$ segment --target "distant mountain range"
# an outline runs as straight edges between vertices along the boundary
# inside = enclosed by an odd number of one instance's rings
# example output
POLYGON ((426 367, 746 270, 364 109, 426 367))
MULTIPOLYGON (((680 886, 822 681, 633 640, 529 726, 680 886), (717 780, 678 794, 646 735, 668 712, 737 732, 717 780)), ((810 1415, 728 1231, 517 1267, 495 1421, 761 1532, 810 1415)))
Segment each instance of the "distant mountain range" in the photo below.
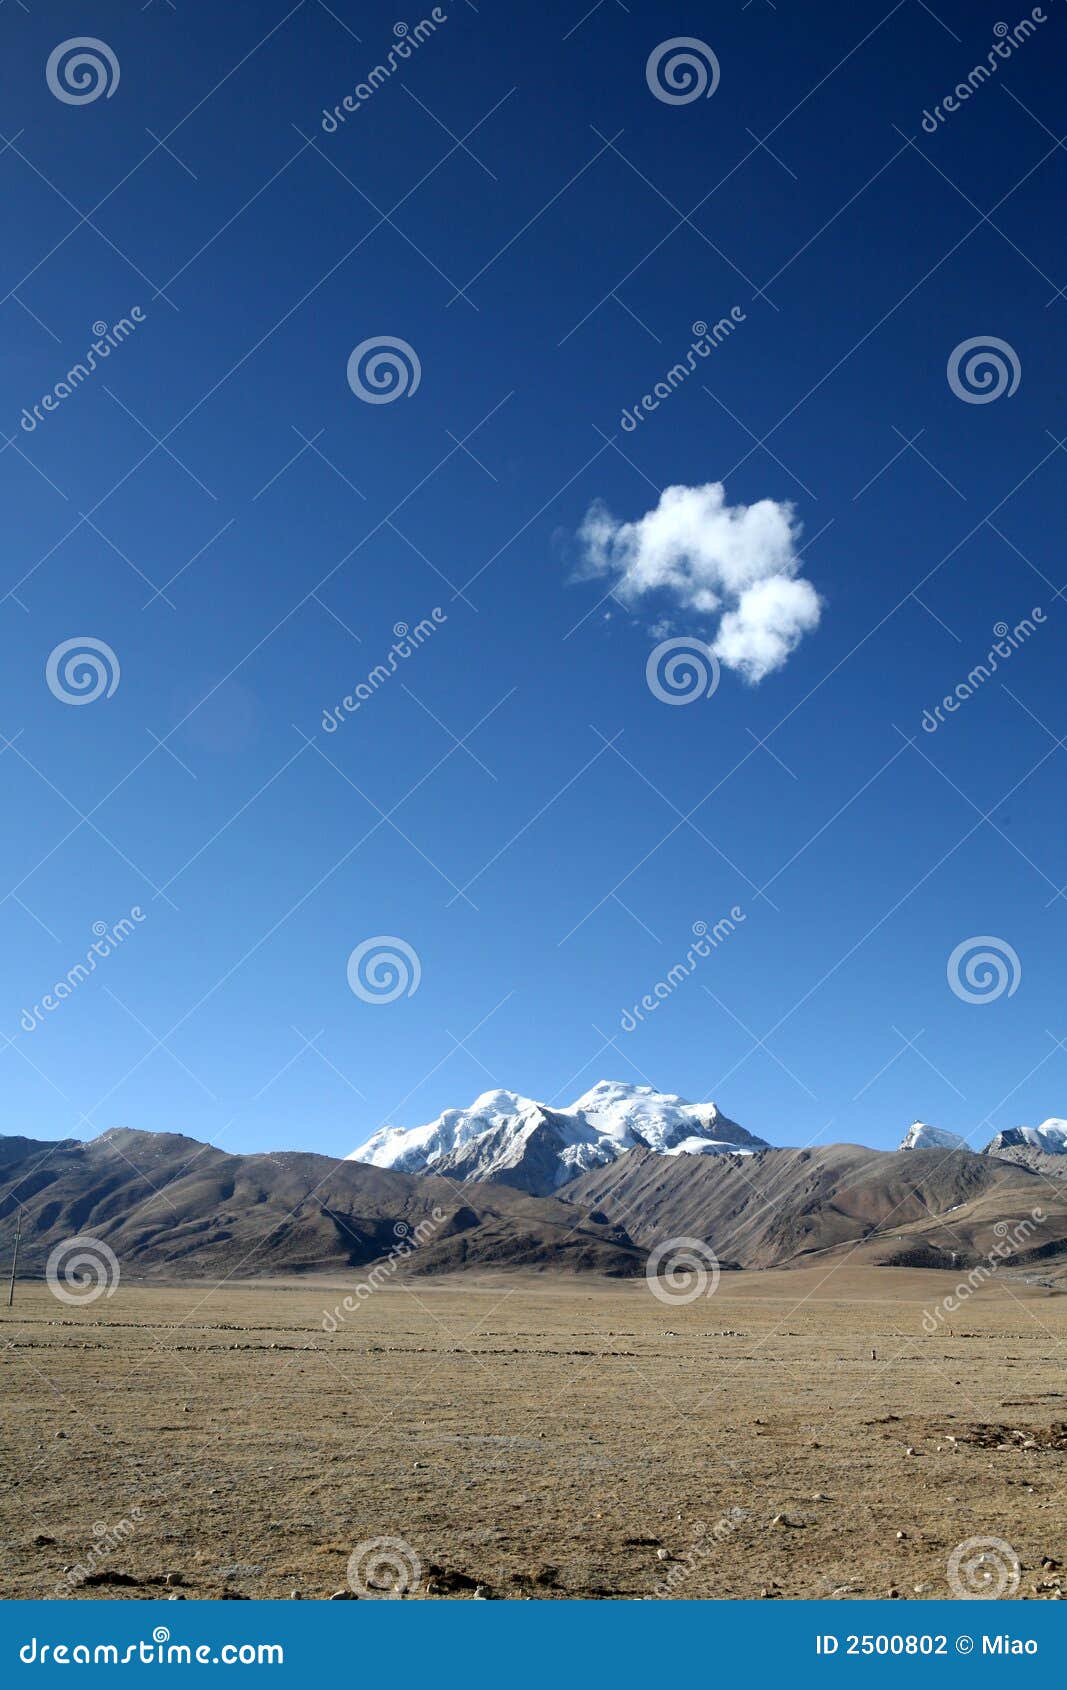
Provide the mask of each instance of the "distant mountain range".
POLYGON ((236 1156, 180 1135, 114 1129, 89 1142, 0 1137, 0 1261, 9 1260, 17 1208, 23 1210, 21 1270, 40 1275, 52 1251, 78 1235, 100 1240, 118 1257, 124 1274, 159 1278, 280 1276, 326 1271, 351 1275, 386 1261, 390 1275, 511 1267, 640 1276, 654 1244, 682 1237, 703 1239, 727 1268, 796 1267, 849 1254, 869 1264, 967 1268, 990 1258, 1067 1274, 1067 1124, 1057 1120, 1001 1133, 979 1154, 942 1130, 916 1122, 895 1153, 841 1144, 803 1149, 774 1149, 707 1104, 694 1105, 654 1089, 604 1082, 559 1111, 509 1092, 492 1092, 420 1129, 384 1131, 344 1162, 304 1152, 236 1156))
MULTIPOLYGON (((455 1179, 509 1184, 536 1195, 549 1195, 597 1168, 608 1167, 632 1149, 648 1149, 667 1156, 690 1155, 754 1154, 772 1146, 721 1113, 714 1103, 693 1103, 647 1086, 602 1080, 567 1107, 554 1107, 507 1090, 486 1091, 467 1108, 451 1108, 426 1125, 414 1128, 384 1127, 351 1154, 353 1160, 409 1173, 435 1172, 455 1179)), ((983 1153, 1032 1164, 1032 1151, 1043 1157, 1065 1156, 1055 1169, 1067 1176, 1067 1123, 1053 1119, 1038 1128, 1019 1127, 997 1134, 983 1153)), ((900 1150, 970 1148, 964 1137, 916 1120, 900 1144, 900 1150)))
MULTIPOLYGON (((1054 1178, 1067 1179, 1067 1122, 1051 1117, 1039 1127, 1020 1126, 1000 1131, 985 1145, 982 1154, 1013 1162, 1054 1178)), ((912 1125, 899 1147, 904 1150, 922 1148, 970 1148, 966 1140, 955 1133, 917 1121, 912 1125)))
POLYGON ((646 1148, 665 1155, 738 1153, 749 1154, 770 1146, 722 1114, 714 1103, 694 1104, 647 1087, 602 1080, 567 1107, 555 1108, 507 1090, 484 1092, 468 1109, 450 1109, 425 1126, 409 1129, 386 1127, 353 1152, 350 1159, 409 1173, 432 1171, 457 1179, 503 1183, 540 1195, 550 1194, 584 1173, 608 1165, 633 1148, 646 1148))

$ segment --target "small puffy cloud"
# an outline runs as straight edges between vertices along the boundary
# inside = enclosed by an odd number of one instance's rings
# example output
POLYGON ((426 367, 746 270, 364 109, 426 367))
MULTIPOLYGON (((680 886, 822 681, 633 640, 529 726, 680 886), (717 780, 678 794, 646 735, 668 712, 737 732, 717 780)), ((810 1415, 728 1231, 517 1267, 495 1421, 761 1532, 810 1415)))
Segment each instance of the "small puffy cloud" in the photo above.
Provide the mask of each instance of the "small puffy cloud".
POLYGON ((800 530, 792 504, 767 498, 749 506, 727 504, 722 483, 665 488, 656 507, 634 522, 617 522, 600 500, 591 505, 578 533, 584 551, 582 576, 613 577, 612 592, 631 608, 653 594, 664 595, 693 616, 717 623, 711 644, 720 662, 754 684, 783 665, 804 634, 819 625, 821 602, 812 584, 800 576, 796 546, 800 530))

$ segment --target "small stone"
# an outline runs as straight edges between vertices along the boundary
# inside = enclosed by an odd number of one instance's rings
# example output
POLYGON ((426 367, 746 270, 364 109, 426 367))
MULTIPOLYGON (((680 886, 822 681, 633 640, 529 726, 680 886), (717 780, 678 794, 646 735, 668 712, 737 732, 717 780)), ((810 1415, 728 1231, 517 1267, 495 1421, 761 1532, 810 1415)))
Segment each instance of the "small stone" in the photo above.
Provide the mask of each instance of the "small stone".
POLYGON ((661 1561, 667 1561, 670 1557, 670 1553, 665 1547, 661 1547, 656 1550, 657 1559, 661 1561))
POLYGON ((330 1600, 347 1599, 357 1599, 354 1592, 348 1589, 340 1589, 331 1594, 330 1600))
POLYGON ((56 1440, 63 1440, 67 1438, 67 1433, 63 1430, 57 1430, 55 1435, 56 1440))
MULTIPOLYGON (((56 1538, 43 1533, 38 1533, 34 1539, 35 1546, 42 1547, 55 1544, 56 1538)), ((1052 1565, 1052 1563, 1047 1564, 1052 1565)))
POLYGON ((489 1588, 483 1585, 478 1585, 473 1594, 473 1599, 490 1599, 490 1593, 489 1588))
POLYGON ((301 1593, 295 1589, 290 1592, 290 1600, 297 1600, 301 1599, 301 1593))
POLYGON ((908 1446, 905 1450, 906 1457, 913 1457, 917 1455, 917 1451, 914 1447, 908 1446))
POLYGON ((906 1532, 902 1530, 897 1530, 896 1537, 898 1541, 906 1540, 907 1536, 906 1532))

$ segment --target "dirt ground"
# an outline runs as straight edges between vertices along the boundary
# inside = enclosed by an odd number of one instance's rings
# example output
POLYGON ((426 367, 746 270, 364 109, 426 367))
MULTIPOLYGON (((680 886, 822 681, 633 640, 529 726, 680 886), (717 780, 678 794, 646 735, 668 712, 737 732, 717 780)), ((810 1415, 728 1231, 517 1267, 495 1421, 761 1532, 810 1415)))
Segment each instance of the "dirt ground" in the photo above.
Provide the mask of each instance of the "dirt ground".
POLYGON ((422 1279, 382 1287, 343 1311, 356 1280, 152 1288, 128 1284, 82 1308, 59 1304, 44 1284, 19 1284, 13 1309, 0 1308, 0 1596, 68 1596, 324 1598, 347 1588, 350 1556, 360 1593, 499 1597, 749 1598, 948 1597, 951 1551, 975 1538, 1004 1540, 976 1577, 1011 1577, 1005 1549, 1021 1564, 1017 1596, 1056 1599, 1067 1560, 1066 1296, 1014 1281, 988 1284, 952 1316, 937 1311, 955 1281, 940 1273, 845 1268, 723 1276, 717 1294, 685 1304, 660 1302, 645 1284, 538 1277, 422 1279), (337 1310, 338 1330, 326 1333, 322 1317, 337 1310))

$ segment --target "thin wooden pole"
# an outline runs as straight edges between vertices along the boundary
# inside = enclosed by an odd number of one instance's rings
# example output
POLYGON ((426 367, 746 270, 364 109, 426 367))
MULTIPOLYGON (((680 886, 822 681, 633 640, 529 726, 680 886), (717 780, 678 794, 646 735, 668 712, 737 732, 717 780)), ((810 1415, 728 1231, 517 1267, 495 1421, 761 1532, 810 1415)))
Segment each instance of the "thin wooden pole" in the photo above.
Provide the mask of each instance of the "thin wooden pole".
POLYGON ((17 1209, 14 1248, 8 1292, 7 1306, 11 1307, 13 1302, 21 1228, 21 1204, 17 1209))

